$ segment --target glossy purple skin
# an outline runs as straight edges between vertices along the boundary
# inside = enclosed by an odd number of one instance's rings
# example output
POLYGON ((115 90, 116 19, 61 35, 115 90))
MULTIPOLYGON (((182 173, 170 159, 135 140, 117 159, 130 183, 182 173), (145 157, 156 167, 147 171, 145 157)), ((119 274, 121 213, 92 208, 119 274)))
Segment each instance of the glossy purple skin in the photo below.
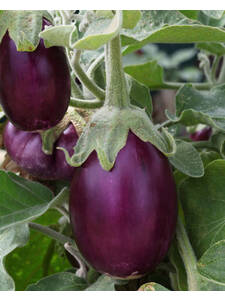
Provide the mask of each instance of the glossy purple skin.
POLYGON ((42 150, 42 142, 39 133, 26 132, 16 128, 12 123, 8 122, 5 127, 3 136, 4 142, 5 147, 12 160, 14 161, 22 168, 30 174, 41 179, 50 180, 72 180, 75 168, 67 164, 64 153, 60 150, 57 150, 56 147, 62 147, 66 149, 72 156, 73 152, 73 148, 77 142, 78 136, 74 127, 71 123, 60 136, 58 140, 56 141, 54 150, 52 155, 46 155, 42 150))
POLYGON ((139 276, 153 270, 165 256, 174 235, 177 217, 177 207, 176 190, 172 172, 166 157, 159 152, 152 144, 143 142, 130 131, 126 146, 119 152, 113 169, 109 172, 102 169, 100 165, 95 152, 91 154, 86 163, 80 168, 76 170, 71 184, 70 203, 70 217, 76 243, 82 254, 91 265, 100 272, 113 276, 123 278, 139 276))
MULTIPOLYGON (((45 48, 42 38, 36 50, 32 52, 17 52, 15 42, 10 38, 7 31, 2 40, 0 46, 0 102, 8 118, 16 127, 26 131, 31 131, 47 129, 56 125, 63 117, 69 105, 70 93, 70 74, 66 56, 62 47, 55 47, 45 48)), ((43 24, 50 24, 44 21, 43 24)))
POLYGON ((190 138, 194 141, 200 141, 209 140, 210 137, 212 133, 212 128, 210 127, 207 127, 203 128, 203 129, 196 132, 192 134, 190 134, 190 138))

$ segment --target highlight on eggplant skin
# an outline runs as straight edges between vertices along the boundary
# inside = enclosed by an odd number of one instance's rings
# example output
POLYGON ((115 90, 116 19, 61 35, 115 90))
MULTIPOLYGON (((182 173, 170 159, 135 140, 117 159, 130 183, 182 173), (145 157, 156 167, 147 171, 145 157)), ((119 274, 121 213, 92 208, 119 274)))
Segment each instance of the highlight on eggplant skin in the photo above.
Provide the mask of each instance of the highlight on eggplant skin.
POLYGON ((53 154, 49 155, 45 154, 42 150, 42 142, 40 134, 35 132, 31 132, 23 131, 17 128, 10 122, 8 122, 4 129, 3 135, 4 145, 8 153, 12 160, 16 162, 19 166, 33 176, 45 180, 66 180, 71 181, 74 173, 75 167, 71 167, 66 161, 63 151, 56 149, 56 147, 63 147, 72 155, 74 151, 73 148, 78 140, 78 136, 76 131, 74 127, 71 123, 69 125, 63 132, 55 143, 54 148, 53 154))
POLYGON ((126 146, 119 152, 113 169, 108 172, 102 169, 94 151, 81 167, 76 169, 71 185, 69 210, 72 228, 77 246, 86 260, 98 271, 119 278, 132 278, 139 277, 150 271, 153 271, 166 255, 175 232, 177 217, 177 200, 176 189, 172 171, 167 158, 151 144, 143 142, 133 133, 129 132, 126 146))
MULTIPOLYGON (((15 43, 10 37, 7 30, 0 44, 0 103, 9 120, 18 128, 25 131, 30 131, 45 130, 54 126, 61 121, 68 107, 69 103, 71 90, 70 81, 70 72, 66 56, 63 47, 54 46, 49 48, 45 48, 43 39, 41 39, 37 48, 32 52, 21 52, 17 51, 15 43)), ((43 19, 43 26, 51 24, 47 20, 43 19)))

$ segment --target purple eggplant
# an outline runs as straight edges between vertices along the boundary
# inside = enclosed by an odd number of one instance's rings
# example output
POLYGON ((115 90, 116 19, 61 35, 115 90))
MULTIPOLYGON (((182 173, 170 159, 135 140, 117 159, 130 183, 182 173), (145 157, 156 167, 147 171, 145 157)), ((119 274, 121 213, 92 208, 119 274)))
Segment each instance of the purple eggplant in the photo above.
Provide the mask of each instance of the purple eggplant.
POLYGON ((120 150, 113 168, 108 172, 101 168, 95 151, 81 167, 76 169, 71 185, 70 198, 70 217, 75 240, 79 249, 88 262, 98 271, 118 278, 133 278, 141 276, 155 268, 164 259, 175 231, 177 216, 177 200, 175 184, 170 166, 166 157, 151 144, 143 142, 134 133, 129 132, 126 146, 120 150))
POLYGON ((78 140, 78 136, 75 129, 73 125, 71 124, 66 128, 55 143, 55 147, 52 155, 46 155, 42 150, 42 143, 41 138, 39 133, 35 133, 23 131, 15 127, 12 123, 8 122, 5 127, 3 135, 4 143, 6 149, 12 160, 16 162, 19 166, 33 176, 37 177, 41 179, 50 180, 71 180, 73 176, 75 168, 67 164, 64 154, 61 150, 57 150, 56 147, 62 147, 66 149, 72 156, 73 152, 73 148, 78 140))
MULTIPOLYGON (((49 48, 45 48, 42 38, 39 44, 35 51, 31 52, 18 52, 15 43, 9 36, 7 31, 0 44, 0 102, 8 118, 16 127, 26 131, 44 130, 54 126, 62 119, 69 105, 71 87, 70 86, 70 73, 65 53, 63 48, 55 46, 49 48)), ((49 25, 48 21, 44 20, 42 25, 49 25)))
POLYGON ((209 140, 210 137, 212 133, 212 128, 210 127, 206 127, 201 130, 195 132, 191 134, 190 135, 191 140, 196 141, 200 141, 209 140))

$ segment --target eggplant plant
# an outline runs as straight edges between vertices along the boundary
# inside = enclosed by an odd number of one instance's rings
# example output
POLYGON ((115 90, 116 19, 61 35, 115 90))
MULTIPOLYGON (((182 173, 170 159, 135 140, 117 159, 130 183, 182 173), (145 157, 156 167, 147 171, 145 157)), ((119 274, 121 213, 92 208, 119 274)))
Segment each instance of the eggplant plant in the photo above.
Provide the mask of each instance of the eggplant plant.
POLYGON ((225 244, 224 214, 225 192, 224 188, 225 172, 225 45, 225 11, 179 10, 175 11, 127 10, 92 10, 12 11, 1 10, 0 15, 0 179, 0 290, 45 291, 219 291, 225 290, 224 260, 225 244), (160 112, 166 119, 158 124, 152 116, 160 112), (167 45, 173 45, 175 52, 164 52, 167 45), (179 43, 189 45, 184 49, 176 48, 179 43), (168 97, 171 101, 155 103, 168 97))

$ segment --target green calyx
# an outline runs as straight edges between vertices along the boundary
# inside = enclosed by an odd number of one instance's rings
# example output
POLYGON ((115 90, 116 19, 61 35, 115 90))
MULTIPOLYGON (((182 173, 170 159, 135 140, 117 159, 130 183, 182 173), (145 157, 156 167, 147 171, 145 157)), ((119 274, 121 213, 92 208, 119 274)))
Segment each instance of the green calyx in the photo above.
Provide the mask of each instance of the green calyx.
POLYGON ((54 145, 56 141, 62 133, 68 126, 70 122, 74 125, 75 128, 78 135, 80 135, 83 130, 84 126, 85 128, 86 123, 83 117, 71 107, 70 106, 68 110, 61 122, 59 122, 56 126, 44 131, 41 131, 40 134, 42 141, 42 150, 45 154, 50 155, 52 155, 54 149, 54 145))
POLYGON ((72 157, 70 157, 66 150, 61 148, 60 149, 64 151, 68 163, 73 166, 80 166, 94 150, 96 151, 102 168, 108 171, 112 168, 115 162, 118 152, 125 146, 129 130, 138 136, 143 141, 152 143, 154 145, 162 152, 166 155, 169 156, 174 154, 176 147, 172 136, 165 130, 164 130, 162 135, 159 131, 158 132, 144 110, 134 106, 130 106, 122 109, 115 107, 106 105, 94 113, 89 122, 82 133, 74 149, 74 153, 72 157))

